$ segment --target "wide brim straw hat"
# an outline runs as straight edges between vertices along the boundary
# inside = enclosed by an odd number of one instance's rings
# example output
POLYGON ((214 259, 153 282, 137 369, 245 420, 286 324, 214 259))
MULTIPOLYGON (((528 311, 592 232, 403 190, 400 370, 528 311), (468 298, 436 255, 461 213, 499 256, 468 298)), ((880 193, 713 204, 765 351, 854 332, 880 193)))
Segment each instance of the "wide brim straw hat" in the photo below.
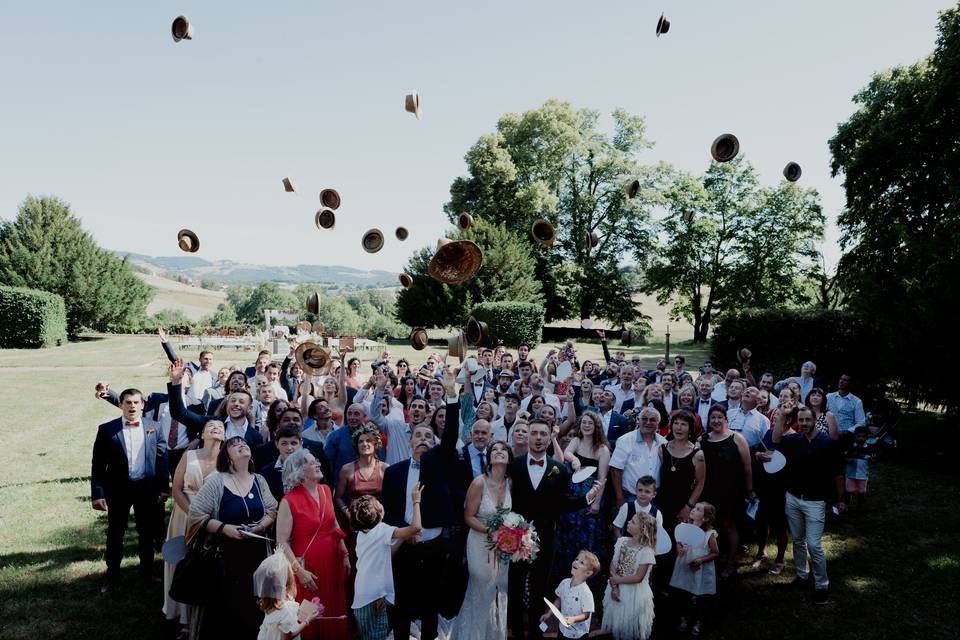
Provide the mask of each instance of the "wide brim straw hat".
POLYGON ((449 285, 460 285, 472 279, 483 264, 483 253, 479 246, 474 242, 467 240, 452 241, 443 237, 438 242, 438 247, 429 265, 428 270, 429 275, 439 281, 449 285))

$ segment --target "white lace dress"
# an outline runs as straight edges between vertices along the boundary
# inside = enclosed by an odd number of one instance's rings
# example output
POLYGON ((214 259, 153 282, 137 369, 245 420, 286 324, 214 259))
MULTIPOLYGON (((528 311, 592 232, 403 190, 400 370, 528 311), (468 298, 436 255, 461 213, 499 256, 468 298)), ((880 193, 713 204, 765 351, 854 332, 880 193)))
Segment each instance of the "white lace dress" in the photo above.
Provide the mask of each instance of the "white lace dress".
MULTIPOLYGON (((648 569, 643 581, 639 583, 619 585, 619 601, 614 601, 611 594, 611 586, 607 585, 603 601, 602 631, 611 633, 616 640, 646 640, 650 635, 654 618, 654 608, 653 595, 649 585, 650 569, 648 569)), ((649 547, 641 547, 626 543, 632 539, 628 536, 617 539, 613 554, 617 561, 616 576, 634 576, 643 564, 652 565, 656 563, 654 550, 649 547)))
MULTIPOLYGON (((448 640, 505 640, 507 628, 507 605, 509 562, 498 560, 496 554, 487 548, 487 536, 471 529, 468 534, 466 545, 469 577, 466 593, 459 613, 453 623, 448 640)), ((484 481, 483 494, 477 514, 478 519, 482 520, 494 514, 497 509, 496 501, 484 481)), ((509 479, 502 508, 512 509, 509 479)))

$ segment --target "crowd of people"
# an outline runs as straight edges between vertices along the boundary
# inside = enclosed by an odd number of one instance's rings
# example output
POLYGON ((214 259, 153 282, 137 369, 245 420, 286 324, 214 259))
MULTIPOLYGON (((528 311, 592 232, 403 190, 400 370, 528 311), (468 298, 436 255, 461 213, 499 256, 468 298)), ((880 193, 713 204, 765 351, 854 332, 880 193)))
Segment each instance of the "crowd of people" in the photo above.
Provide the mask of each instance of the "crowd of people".
POLYGON ((400 638, 484 640, 538 638, 552 626, 565 638, 585 637, 592 629, 619 639, 649 638, 655 616, 670 616, 669 628, 698 637, 710 623, 710 603, 719 583, 733 578, 744 563, 775 575, 784 572, 787 543, 792 537, 795 580, 818 605, 828 600, 827 561, 821 540, 828 513, 864 504, 870 455, 864 409, 845 373, 830 394, 817 381, 815 363, 804 362, 797 377, 754 376, 748 359, 723 372, 708 362, 690 372, 682 355, 645 371, 638 355, 611 354, 600 330, 605 362, 579 361, 569 342, 535 361, 529 346, 481 348, 463 363, 433 352, 417 365, 384 352, 364 374, 361 361, 343 352, 328 375, 309 376, 290 351, 281 364, 262 351, 251 368, 213 368, 213 354, 204 350, 196 363, 181 360, 161 330, 161 344, 172 365, 166 392, 114 391, 101 381, 95 395, 118 406, 123 416, 99 426, 93 449, 91 481, 93 509, 107 512, 106 575, 104 594, 117 587, 129 512, 134 511, 142 579, 163 582, 162 613, 191 638, 400 638), (508 562, 491 550, 491 517, 516 512, 536 529, 539 551, 528 561, 508 562), (202 605, 176 601, 183 552, 216 559, 202 605), (163 576, 153 574, 155 551, 165 556, 163 576), (764 553, 771 538, 777 545, 772 561, 764 553), (756 551, 743 562, 747 541, 756 551), (166 525, 166 501, 174 498, 166 525))

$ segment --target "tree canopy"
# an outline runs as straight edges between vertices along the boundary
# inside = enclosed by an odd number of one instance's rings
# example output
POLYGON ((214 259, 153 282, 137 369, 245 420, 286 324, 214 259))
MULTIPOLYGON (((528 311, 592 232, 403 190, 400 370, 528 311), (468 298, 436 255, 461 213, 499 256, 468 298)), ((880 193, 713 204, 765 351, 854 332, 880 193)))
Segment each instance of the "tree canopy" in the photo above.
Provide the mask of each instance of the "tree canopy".
POLYGON ((628 249, 647 243, 648 191, 655 171, 638 163, 637 154, 653 145, 644 137, 645 125, 643 118, 618 109, 612 113, 613 133, 600 132, 598 112, 585 109, 576 110, 568 103, 551 99, 538 109, 504 115, 497 124, 495 133, 483 135, 465 155, 468 175, 455 179, 450 188, 451 199, 444 207, 451 222, 462 212, 503 226, 519 238, 521 250, 535 257, 537 278, 542 285, 547 321, 595 314, 626 324, 640 313, 630 296, 631 286, 619 266, 628 249), (547 250, 534 243, 529 232, 533 222, 541 217, 550 221, 558 234, 555 245, 547 250), (626 187, 634 180, 641 180, 640 196, 631 200, 626 196, 626 187), (586 235, 593 230, 599 237, 599 245, 589 249, 586 235))
POLYGON ((670 304, 673 317, 684 317, 694 324, 694 340, 705 342, 713 319, 726 311, 743 308, 776 308, 809 302, 805 281, 815 264, 817 242, 822 236, 824 220, 817 192, 784 181, 776 188, 761 187, 751 165, 741 158, 727 163, 713 163, 702 177, 664 167, 660 195, 667 213, 660 226, 652 253, 646 246, 635 248, 638 261, 648 261, 645 290, 656 294, 659 304, 670 304))
POLYGON ((0 223, 0 284, 34 288, 58 294, 63 297, 66 305, 69 336, 74 337, 85 327, 100 331, 135 325, 143 318, 146 307, 153 295, 151 288, 136 276, 127 261, 99 247, 89 233, 83 230, 79 219, 73 215, 67 203, 55 197, 30 197, 21 204, 15 220, 0 223))
POLYGON ((453 240, 472 240, 483 250, 483 264, 474 278, 462 285, 450 286, 433 279, 428 273, 428 266, 435 251, 435 247, 424 247, 411 257, 406 270, 413 278, 413 288, 401 290, 397 298, 397 318, 409 326, 442 327, 465 323, 473 305, 482 302, 509 301, 543 303, 543 289, 537 275, 535 260, 527 242, 501 224, 478 218, 467 231, 455 230, 447 235, 453 240))
POLYGON ((952 363, 958 355, 953 306, 960 295, 957 266, 960 255, 960 36, 960 7, 941 12, 935 50, 929 57, 914 64, 878 72, 853 99, 860 107, 847 121, 840 124, 830 143, 833 175, 843 175, 847 203, 838 220, 845 251, 837 271, 849 306, 881 321, 886 346, 885 363, 913 398, 960 408, 960 398, 949 376, 931 375, 929 369, 916 364, 917 355, 936 353, 939 360, 952 363))

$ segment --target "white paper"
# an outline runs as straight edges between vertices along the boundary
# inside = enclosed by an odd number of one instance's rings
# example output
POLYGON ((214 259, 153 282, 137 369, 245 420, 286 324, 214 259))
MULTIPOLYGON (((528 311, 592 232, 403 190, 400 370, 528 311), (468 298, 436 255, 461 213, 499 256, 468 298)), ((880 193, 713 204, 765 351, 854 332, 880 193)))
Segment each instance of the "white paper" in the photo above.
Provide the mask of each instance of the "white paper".
POLYGON ((659 524, 657 530, 657 541, 655 555, 662 555, 668 553, 672 548, 672 542, 668 534, 659 524))
POLYGON ((544 601, 547 606, 551 612, 566 629, 572 627, 566 621, 565 617, 560 610, 556 608, 554 604, 551 601, 544 597, 544 601))
POLYGON ((585 480, 593 475, 597 470, 597 468, 592 466, 586 466, 588 467, 583 467, 572 475, 572 483, 579 483, 585 480))
POLYGON ((273 541, 271 538, 260 535, 244 529, 237 529, 241 534, 247 537, 255 538, 265 540, 272 542, 273 541))
POLYGON ((759 505, 759 501, 756 497, 747 504, 746 511, 747 516, 754 520, 756 519, 756 517, 759 505))
POLYGON ((770 474, 777 473, 785 467, 786 463, 786 457, 779 451, 773 450, 775 451, 771 451, 772 456, 770 461, 762 463, 765 471, 765 472, 770 474))
POLYGON ((548 631, 548 626, 545 622, 541 622, 539 626, 540 630, 544 633, 548 631))
POLYGON ((701 528, 689 523, 679 523, 675 528, 674 534, 677 541, 689 547, 699 547, 704 544, 705 533, 701 528))
POLYGON ((562 382, 567 380, 572 377, 573 370, 572 369, 572 365, 569 360, 565 360, 557 365, 555 378, 562 382))

